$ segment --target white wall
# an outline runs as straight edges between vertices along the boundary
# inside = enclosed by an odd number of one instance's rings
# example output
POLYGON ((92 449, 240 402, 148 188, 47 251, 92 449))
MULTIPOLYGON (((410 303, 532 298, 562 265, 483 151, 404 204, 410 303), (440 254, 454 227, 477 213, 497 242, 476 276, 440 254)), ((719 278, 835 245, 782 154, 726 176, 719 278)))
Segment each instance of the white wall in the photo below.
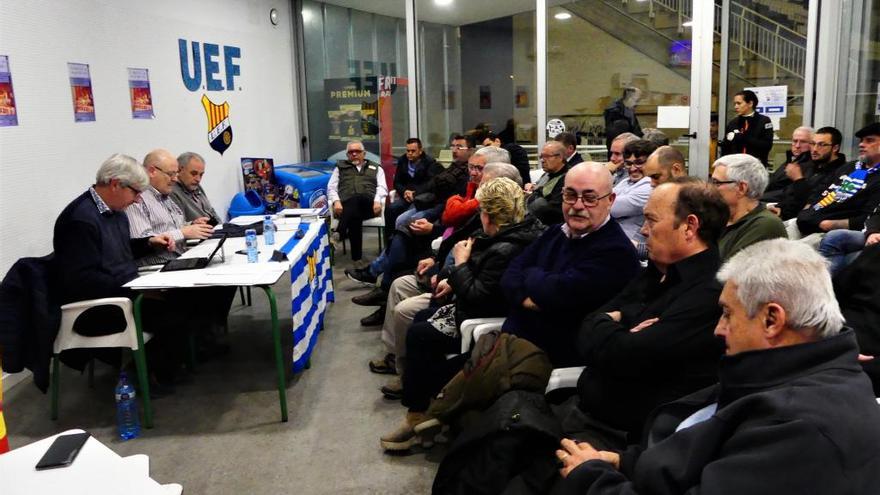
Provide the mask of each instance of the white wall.
MULTIPOLYGON (((150 150, 161 146, 176 153, 196 151, 207 159, 207 172, 203 185, 219 214, 224 214, 233 195, 241 190, 240 156, 274 157, 276 165, 301 161, 298 99, 293 78, 291 3, 283 0, 154 0, 147 2, 123 0, 0 0, 0 54, 9 56, 19 122, 18 127, 0 127, 0 278, 19 257, 46 255, 52 250, 52 231, 56 217, 69 202, 94 182, 94 173, 103 160, 116 151, 141 159, 150 150), (241 48, 240 71, 234 90, 208 92, 209 99, 219 104, 228 100, 234 139, 222 157, 208 145, 206 115, 200 102, 203 91, 191 92, 184 87, 180 72, 178 38, 221 45, 219 79, 224 80, 222 44, 241 48), (96 122, 74 123, 66 62, 89 63, 96 110, 96 122), (155 116, 154 120, 132 120, 126 67, 149 68, 155 116), (268 18, 271 7, 279 12, 279 24, 273 27, 268 18)), ((4 389, 23 377, 4 375, 4 389)))
POLYGON ((177 154, 191 149, 207 159, 207 172, 203 184, 218 212, 225 212, 233 194, 241 190, 240 156, 272 156, 277 164, 300 161, 298 110, 294 81, 290 3, 283 0, 194 0, 183 2, 171 0, 136 1, 122 0, 0 0, 0 54, 9 56, 19 120, 18 127, 0 127, 0 277, 18 257, 46 255, 52 250, 52 229, 57 216, 67 203, 93 183, 95 170, 110 153, 123 152, 141 160, 148 150, 162 146, 177 154), (222 45, 229 45, 241 48, 240 71, 234 90, 207 92, 214 103, 229 102, 233 141, 222 157, 208 145, 206 116, 200 101, 203 91, 189 92, 181 79, 178 38, 221 45, 219 79, 224 81, 222 45), (66 62, 90 63, 97 121, 74 123, 66 62), (149 68, 156 117, 153 121, 131 119, 126 67, 149 68), (271 7, 279 11, 279 24, 273 27, 268 18, 271 7))

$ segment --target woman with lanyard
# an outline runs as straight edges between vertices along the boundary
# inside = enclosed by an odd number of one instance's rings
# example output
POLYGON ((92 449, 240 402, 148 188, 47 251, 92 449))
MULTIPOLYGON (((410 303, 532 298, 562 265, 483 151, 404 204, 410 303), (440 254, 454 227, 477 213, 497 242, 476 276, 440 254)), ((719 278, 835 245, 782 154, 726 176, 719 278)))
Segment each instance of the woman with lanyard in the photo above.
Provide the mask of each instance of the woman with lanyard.
POLYGON ((755 108, 758 103, 757 95, 752 90, 744 90, 735 94, 733 103, 734 109, 738 116, 727 124, 721 145, 723 155, 742 153, 748 154, 758 159, 766 166, 768 165, 768 157, 773 141, 773 126, 771 121, 768 117, 757 112, 755 108))

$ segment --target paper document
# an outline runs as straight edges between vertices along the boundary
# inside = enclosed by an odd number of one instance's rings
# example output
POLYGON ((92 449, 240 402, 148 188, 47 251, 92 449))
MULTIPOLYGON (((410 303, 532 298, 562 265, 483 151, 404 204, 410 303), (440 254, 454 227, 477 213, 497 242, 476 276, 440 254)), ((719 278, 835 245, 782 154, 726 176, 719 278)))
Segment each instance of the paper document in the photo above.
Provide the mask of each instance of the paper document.
POLYGON ((322 208, 289 208, 287 209, 283 209, 280 213, 281 215, 286 216, 292 217, 299 216, 321 216, 322 208))

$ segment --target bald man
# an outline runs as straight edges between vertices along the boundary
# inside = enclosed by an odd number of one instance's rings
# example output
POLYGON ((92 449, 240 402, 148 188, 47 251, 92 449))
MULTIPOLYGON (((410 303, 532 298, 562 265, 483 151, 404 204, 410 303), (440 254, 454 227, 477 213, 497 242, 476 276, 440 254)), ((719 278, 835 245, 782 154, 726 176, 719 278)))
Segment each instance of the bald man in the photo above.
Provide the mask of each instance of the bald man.
POLYGON ((179 176, 179 167, 177 158, 164 148, 149 152, 142 163, 149 178, 149 187, 143 191, 142 200, 129 206, 124 210, 129 220, 131 238, 151 237, 160 234, 168 234, 175 242, 175 251, 157 250, 136 260, 138 266, 161 264, 182 254, 185 249, 185 239, 206 239, 214 232, 206 217, 199 217, 190 222, 186 222, 183 212, 171 196, 179 176))

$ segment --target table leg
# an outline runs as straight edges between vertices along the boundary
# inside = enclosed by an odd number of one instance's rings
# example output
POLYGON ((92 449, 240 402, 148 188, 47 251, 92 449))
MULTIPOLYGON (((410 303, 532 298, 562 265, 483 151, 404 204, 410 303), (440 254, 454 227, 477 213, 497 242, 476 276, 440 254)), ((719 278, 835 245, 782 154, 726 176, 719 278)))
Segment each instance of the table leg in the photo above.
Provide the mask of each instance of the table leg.
POLYGON ((142 402, 144 406, 144 426, 149 429, 153 427, 152 406, 150 401, 149 380, 149 376, 147 368, 145 344, 143 338, 142 323, 141 306, 143 298, 143 294, 139 294, 134 301, 134 306, 133 310, 138 344, 138 349, 133 352, 136 364, 139 382, 141 388, 142 402))
POLYGON ((288 415, 286 395, 286 373, 283 360, 281 341, 276 299, 271 287, 267 286, 260 286, 265 292, 269 300, 272 323, 272 327, 274 350, 277 375, 277 382, 281 411, 282 422, 288 422, 288 415))

